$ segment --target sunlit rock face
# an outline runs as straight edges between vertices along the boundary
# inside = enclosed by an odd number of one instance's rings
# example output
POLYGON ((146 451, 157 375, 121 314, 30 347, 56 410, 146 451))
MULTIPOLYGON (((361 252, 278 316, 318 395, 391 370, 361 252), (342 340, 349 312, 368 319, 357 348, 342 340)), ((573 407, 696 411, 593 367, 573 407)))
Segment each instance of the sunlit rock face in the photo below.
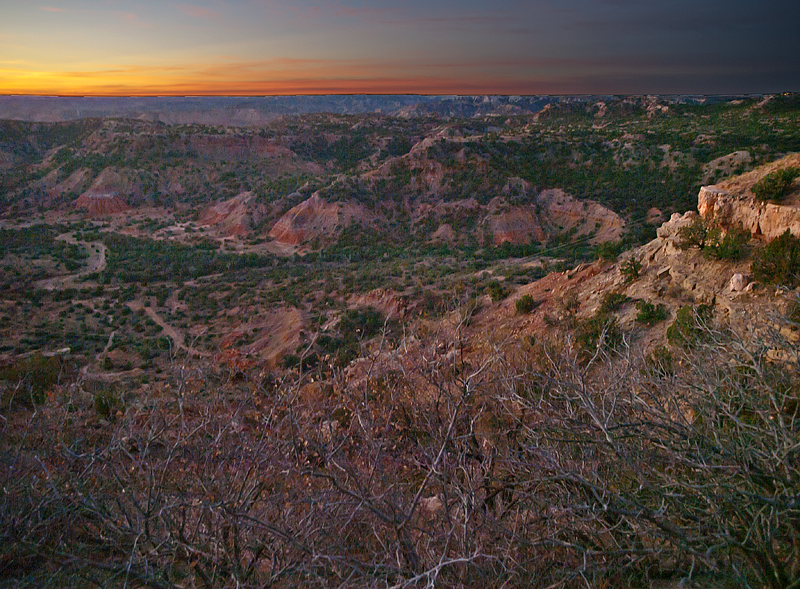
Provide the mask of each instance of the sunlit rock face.
POLYGON ((784 233, 787 229, 796 236, 800 236, 800 190, 795 190, 783 198, 780 204, 761 202, 754 197, 751 190, 758 180, 767 174, 781 168, 790 167, 800 167, 800 154, 793 154, 757 170, 718 184, 702 187, 698 196, 698 211, 701 217, 710 224, 726 229, 741 228, 748 231, 754 236, 768 241, 784 233))

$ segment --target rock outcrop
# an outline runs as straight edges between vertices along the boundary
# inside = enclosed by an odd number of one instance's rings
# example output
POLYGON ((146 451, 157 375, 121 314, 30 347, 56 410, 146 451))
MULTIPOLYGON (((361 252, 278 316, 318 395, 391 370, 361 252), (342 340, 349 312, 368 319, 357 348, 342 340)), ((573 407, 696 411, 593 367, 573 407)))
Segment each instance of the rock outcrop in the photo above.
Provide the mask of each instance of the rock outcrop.
POLYGON ((590 242, 597 243, 608 241, 616 241, 621 237, 625 224, 624 220, 617 214, 611 210, 593 201, 588 200, 578 201, 570 195, 559 189, 550 189, 541 192, 537 198, 537 205, 541 208, 545 223, 561 226, 565 230, 576 229, 576 234, 580 236, 595 233, 590 242))
POLYGON ((295 245, 314 240, 330 240, 334 238, 346 227, 355 221, 369 223, 373 220, 371 215, 364 211, 363 207, 349 202, 340 202, 328 203, 324 201, 318 192, 314 192, 311 197, 286 212, 275 224, 268 234, 278 243, 288 245, 295 245))
POLYGON ((800 207, 797 203, 796 195, 788 195, 784 200, 784 204, 765 203, 755 199, 751 191, 753 185, 766 174, 777 169, 792 166, 800 166, 800 154, 793 154, 760 169, 716 185, 702 187, 698 196, 698 212, 709 223, 727 229, 736 227, 747 230, 754 236, 768 241, 784 233, 787 229, 796 236, 800 236, 800 207))
POLYGON ((800 236, 800 205, 781 205, 760 202, 751 196, 732 194, 716 186, 701 187, 698 202, 698 210, 704 219, 723 228, 739 227, 748 230, 753 236, 762 238, 768 241, 784 233, 787 229, 796 236, 800 236))
POLYGON ((244 192, 233 198, 216 204, 203 211, 198 220, 198 225, 217 228, 224 235, 230 236, 237 235, 245 235, 252 229, 253 225, 261 221, 265 215, 265 207, 258 205, 255 201, 255 196, 250 192, 244 192))
POLYGON ((498 197, 488 204, 489 214, 484 221, 491 232, 494 244, 499 245, 505 242, 516 244, 528 243, 533 240, 541 241, 565 231, 573 230, 577 237, 592 235, 590 242, 616 241, 620 238, 625 224, 621 217, 609 209, 593 201, 580 201, 559 189, 548 189, 535 196, 533 204, 511 206, 498 197))
POLYGON ((74 203, 77 208, 85 209, 90 216, 112 215, 127 211, 131 208, 124 199, 128 197, 137 195, 140 191, 138 184, 132 181, 113 168, 105 168, 92 183, 88 190, 81 195, 74 203))
POLYGON ((547 236, 541 225, 541 221, 534 208, 518 206, 488 217, 487 224, 492 235, 493 242, 496 246, 506 242, 514 244, 525 244, 534 241, 543 241, 547 236))
POLYGON ((386 317, 391 320, 399 319, 403 317, 406 311, 406 304, 402 297, 392 290, 378 288, 363 295, 351 297, 348 303, 349 308, 370 307, 378 310, 386 317))

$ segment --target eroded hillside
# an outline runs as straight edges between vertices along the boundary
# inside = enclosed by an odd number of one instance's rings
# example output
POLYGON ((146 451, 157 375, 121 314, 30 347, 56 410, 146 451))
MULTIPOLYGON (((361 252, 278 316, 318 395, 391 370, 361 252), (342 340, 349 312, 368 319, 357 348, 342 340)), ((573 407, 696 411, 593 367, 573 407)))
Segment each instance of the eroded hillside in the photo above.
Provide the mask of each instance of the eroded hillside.
POLYGON ((780 155, 798 142, 797 110, 781 96, 703 105, 647 98, 554 104, 534 116, 516 113, 447 120, 433 116, 317 115, 279 119, 257 128, 178 126, 119 119, 40 125, 6 122, 0 144, 3 183, 0 400, 0 478, 0 579, 19 586, 106 586, 645 587, 791 586, 797 582, 798 410, 798 324, 800 260, 797 154, 780 155))

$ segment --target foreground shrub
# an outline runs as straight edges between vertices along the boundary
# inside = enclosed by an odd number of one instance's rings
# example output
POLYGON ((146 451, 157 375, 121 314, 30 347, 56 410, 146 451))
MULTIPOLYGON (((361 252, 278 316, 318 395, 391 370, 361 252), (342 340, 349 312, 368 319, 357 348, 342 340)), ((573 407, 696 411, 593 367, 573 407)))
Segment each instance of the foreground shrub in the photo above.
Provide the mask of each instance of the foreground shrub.
POLYGON ((755 279, 767 283, 787 285, 792 287, 800 285, 800 240, 787 229, 785 233, 769 242, 756 256, 751 267, 751 271, 755 279))
POLYGON ((800 169, 793 167, 789 167, 771 172, 760 179, 751 189, 756 198, 762 201, 780 202, 783 197, 791 191, 796 177, 800 174, 800 169))
POLYGON ((637 323, 642 323, 646 325, 651 326, 663 321, 667 318, 667 312, 666 307, 662 304, 656 305, 647 301, 642 300, 637 302, 636 306, 638 313, 635 319, 637 323))
POLYGON ((705 339, 712 316, 713 308, 709 305, 700 305, 696 307, 692 306, 686 306, 682 307, 677 311, 675 320, 671 326, 667 329, 667 339, 672 345, 687 348, 689 348, 696 345, 705 339))
POLYGON ((527 314, 532 312, 541 303, 534 300, 531 295, 526 294, 516 301, 516 310, 518 314, 527 314))
POLYGON ((714 258, 719 260, 736 261, 743 259, 747 253, 747 247, 750 237, 749 232, 739 229, 733 228, 729 230, 723 235, 721 229, 716 228, 709 231, 707 234, 705 246, 703 252, 707 257, 714 258))
MULTIPOLYGON (((771 326, 772 318, 742 335, 707 329, 706 343, 688 351, 656 349, 648 359, 621 350, 617 362, 585 368, 556 343, 532 342, 530 347, 472 349, 467 365, 460 356, 407 356, 405 366, 375 357, 367 377, 348 381, 307 379, 236 381, 206 363, 186 364, 196 376, 187 381, 174 372, 177 387, 152 387, 132 403, 119 407, 116 420, 96 428, 91 405, 51 403, 46 409, 0 423, 0 534, 0 585, 19 588, 91 587, 316 588, 366 587, 492 589, 618 587, 741 587, 787 589, 800 584, 798 423, 796 352, 771 326), (767 361, 767 350, 785 350, 788 364, 767 361)), ((443 344, 436 334, 420 335, 421 350, 437 349, 443 344)))
POLYGON ((697 217, 691 223, 680 228, 678 232, 678 239, 676 244, 679 248, 684 250, 696 247, 703 249, 705 245, 708 230, 701 217, 697 217))

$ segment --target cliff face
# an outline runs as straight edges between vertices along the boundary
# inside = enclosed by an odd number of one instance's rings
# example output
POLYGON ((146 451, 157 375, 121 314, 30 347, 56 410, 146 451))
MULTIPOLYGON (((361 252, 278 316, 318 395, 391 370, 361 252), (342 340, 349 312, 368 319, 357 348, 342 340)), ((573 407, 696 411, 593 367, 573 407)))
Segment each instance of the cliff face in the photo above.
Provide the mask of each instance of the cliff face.
POLYGON ((784 233, 787 229, 796 236, 800 236, 800 206, 798 199, 800 191, 796 190, 785 197, 782 204, 765 203, 755 199, 751 191, 753 185, 763 176, 777 169, 793 166, 800 167, 800 154, 793 154, 767 166, 720 184, 701 188, 698 198, 698 212, 707 222, 725 229, 739 227, 748 231, 754 236, 768 241, 784 233))

